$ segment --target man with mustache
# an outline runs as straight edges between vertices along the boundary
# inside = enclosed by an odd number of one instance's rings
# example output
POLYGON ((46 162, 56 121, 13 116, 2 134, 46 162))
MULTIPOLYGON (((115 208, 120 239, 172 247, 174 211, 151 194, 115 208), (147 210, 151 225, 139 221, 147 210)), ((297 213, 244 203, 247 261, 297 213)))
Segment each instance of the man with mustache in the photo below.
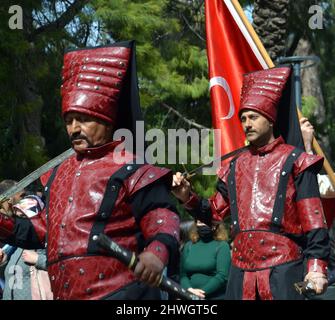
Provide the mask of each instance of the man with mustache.
POLYGON ((322 165, 322 158, 308 154, 290 145, 286 144, 281 136, 276 137, 274 128, 280 107, 282 96, 292 71, 287 66, 251 73, 244 76, 239 114, 250 148, 219 169, 217 191, 209 200, 201 199, 191 191, 189 182, 178 172, 174 177, 174 194, 196 218, 208 224, 213 220, 221 220, 230 214, 233 240, 232 263, 225 299, 303 299, 295 290, 294 283, 306 280, 311 282, 317 294, 324 292, 327 286, 327 265, 329 253, 329 241, 326 224, 320 199, 316 176, 322 165))
POLYGON ((47 248, 48 268, 54 299, 161 299, 161 291, 156 287, 166 266, 169 273, 178 251, 179 218, 170 197, 172 174, 170 170, 141 163, 134 154, 122 147, 123 140, 113 141, 113 132, 119 128, 126 128, 133 132, 137 120, 141 120, 140 115, 134 46, 133 42, 122 42, 103 47, 81 49, 67 52, 64 57, 62 84, 62 114, 72 146, 76 153, 41 178, 46 190, 46 210, 31 219, 10 218, 0 215, 0 236, 4 241, 26 248, 47 248), (97 243, 99 233, 105 233, 122 246, 138 253, 139 260, 134 273, 116 259, 105 255, 97 243))

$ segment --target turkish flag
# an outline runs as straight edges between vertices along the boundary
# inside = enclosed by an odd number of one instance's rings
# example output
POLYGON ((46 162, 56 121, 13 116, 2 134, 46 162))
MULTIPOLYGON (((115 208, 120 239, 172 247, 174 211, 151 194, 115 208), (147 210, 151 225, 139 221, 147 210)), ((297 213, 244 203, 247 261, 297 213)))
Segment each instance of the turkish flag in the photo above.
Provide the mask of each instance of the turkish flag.
POLYGON ((209 67, 210 88, 213 128, 221 130, 221 155, 232 151, 245 145, 245 136, 238 115, 243 74, 259 70, 268 68, 251 37, 239 14, 236 10, 231 0, 206 0, 205 7, 207 47, 207 51, 209 67))

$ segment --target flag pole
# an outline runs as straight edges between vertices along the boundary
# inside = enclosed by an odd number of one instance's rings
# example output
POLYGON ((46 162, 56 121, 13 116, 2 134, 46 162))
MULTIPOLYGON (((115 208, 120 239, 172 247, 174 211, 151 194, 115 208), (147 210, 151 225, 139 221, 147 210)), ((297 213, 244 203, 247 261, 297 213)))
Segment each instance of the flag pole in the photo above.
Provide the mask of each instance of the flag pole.
MULTIPOLYGON (((255 31, 251 24, 248 20, 241 6, 237 0, 231 0, 232 3, 235 9, 249 33, 254 42, 262 56, 269 68, 271 68, 275 66, 255 31)), ((323 166, 334 188, 335 188, 335 176, 334 171, 331 166, 320 146, 317 140, 313 136, 313 148, 318 155, 324 157, 324 161, 323 166)), ((297 108, 299 120, 303 116, 298 107, 297 108)))
MULTIPOLYGON (((334 171, 331 166, 327 158, 319 144, 315 137, 314 136, 312 142, 313 148, 317 154, 323 157, 324 157, 324 161, 323 166, 325 170, 328 175, 332 185, 335 190, 335 176, 334 171)), ((303 116, 300 110, 298 108, 298 115, 299 119, 303 117, 303 116)))
POLYGON ((275 67, 274 66, 274 64, 263 45, 253 27, 247 18, 243 10, 243 9, 239 3, 238 0, 231 0, 232 3, 236 11, 241 19, 247 30, 257 47, 262 56, 269 68, 275 67))

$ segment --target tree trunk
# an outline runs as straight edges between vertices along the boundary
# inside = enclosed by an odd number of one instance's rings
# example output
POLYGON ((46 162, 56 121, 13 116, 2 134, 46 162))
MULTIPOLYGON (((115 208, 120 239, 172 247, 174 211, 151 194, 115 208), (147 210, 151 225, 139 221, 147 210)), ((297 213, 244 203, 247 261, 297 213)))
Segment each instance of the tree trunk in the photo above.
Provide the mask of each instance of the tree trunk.
POLYGON ((288 15, 288 10, 289 0, 255 0, 254 4, 253 17, 253 25, 257 33, 270 56, 274 62, 280 56, 285 54, 285 45, 287 29, 288 15))
MULTIPOLYGON (((312 121, 314 126, 321 128, 325 122, 326 118, 326 113, 323 95, 321 85, 320 76, 317 65, 306 68, 302 68, 301 72, 301 76, 302 96, 307 98, 310 97, 314 97, 316 100, 316 105, 312 112, 312 121)), ((311 44, 307 39, 300 39, 297 47, 293 55, 300 56, 309 56, 316 54, 312 51, 311 44)), ((326 153, 330 155, 330 142, 328 136, 317 132, 317 136, 324 148, 326 153)), ((302 67, 306 65, 311 63, 311 61, 306 61, 301 64, 302 67)))
MULTIPOLYGON (((302 96, 307 97, 311 96, 315 97, 317 101, 317 105, 312 114, 316 117, 317 124, 322 124, 325 120, 325 112, 324 101, 321 87, 320 78, 318 70, 317 65, 307 68, 302 68, 301 73, 302 89, 302 96)), ((294 54, 296 56, 306 56, 315 55, 311 48, 311 45, 309 41, 304 39, 300 39, 300 40, 294 54)), ((311 61, 306 61, 301 64, 302 67, 306 65, 311 63, 311 61)))

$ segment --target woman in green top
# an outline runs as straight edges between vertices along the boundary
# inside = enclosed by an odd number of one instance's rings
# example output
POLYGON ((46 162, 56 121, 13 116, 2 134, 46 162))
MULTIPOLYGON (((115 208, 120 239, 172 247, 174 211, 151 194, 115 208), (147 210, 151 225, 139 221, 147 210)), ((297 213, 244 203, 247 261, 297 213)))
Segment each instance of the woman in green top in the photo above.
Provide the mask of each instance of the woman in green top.
POLYGON ((222 223, 210 227, 198 220, 190 230, 190 240, 185 245, 182 251, 180 270, 180 282, 182 287, 202 298, 211 299, 224 299, 224 297, 231 261, 230 247, 227 242, 227 231, 222 223))

